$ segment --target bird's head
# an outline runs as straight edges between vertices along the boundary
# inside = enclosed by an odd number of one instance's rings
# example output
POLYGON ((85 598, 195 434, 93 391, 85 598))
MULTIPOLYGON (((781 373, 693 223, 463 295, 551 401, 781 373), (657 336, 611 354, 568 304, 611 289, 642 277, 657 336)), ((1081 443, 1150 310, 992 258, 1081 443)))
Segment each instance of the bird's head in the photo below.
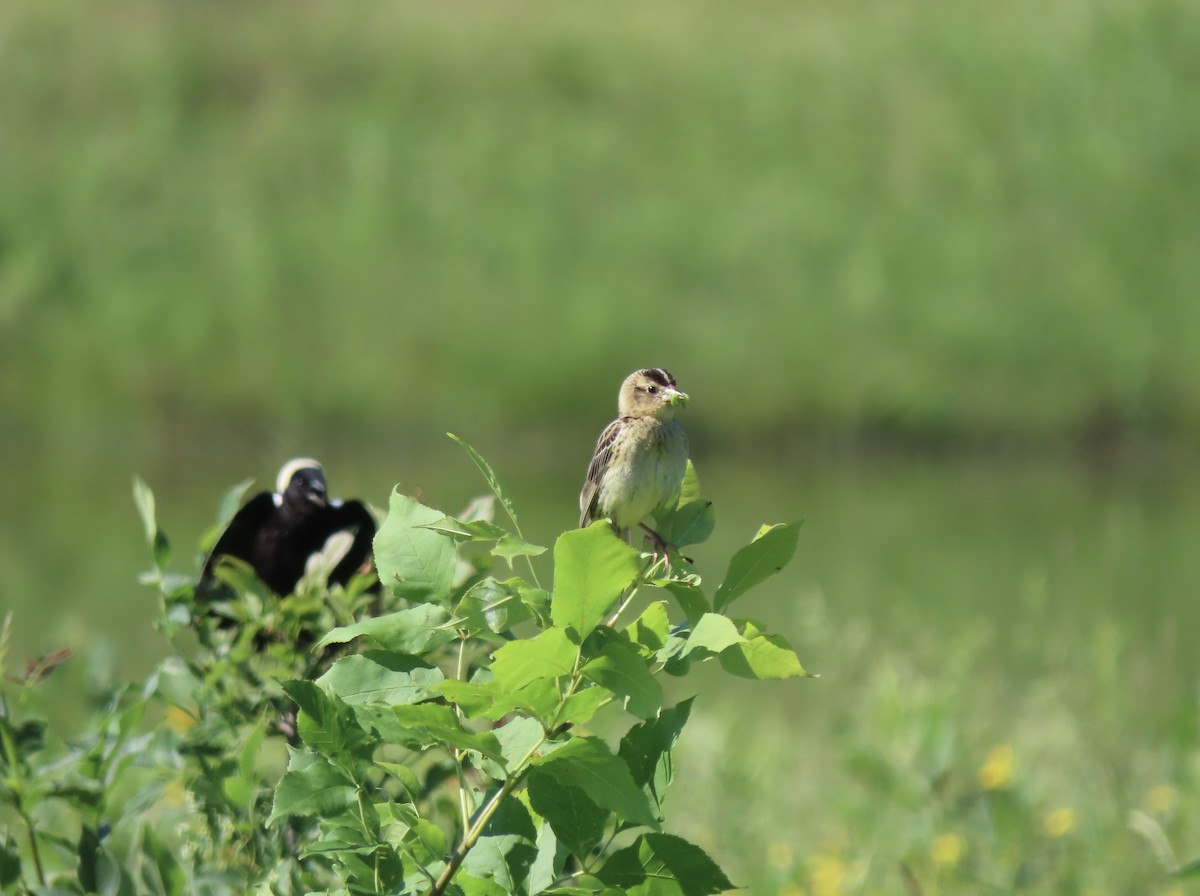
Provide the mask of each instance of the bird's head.
POLYGON ((301 458, 290 461, 281 468, 276 485, 277 491, 282 497, 282 503, 296 511, 304 513, 327 506, 328 500, 326 480, 323 469, 318 462, 310 458, 301 458))
POLYGON ((669 372, 660 368, 648 368, 636 371, 628 376, 623 383, 619 396, 619 414, 623 417, 655 417, 662 420, 673 419, 676 409, 686 406, 689 398, 687 394, 678 389, 675 379, 669 372))

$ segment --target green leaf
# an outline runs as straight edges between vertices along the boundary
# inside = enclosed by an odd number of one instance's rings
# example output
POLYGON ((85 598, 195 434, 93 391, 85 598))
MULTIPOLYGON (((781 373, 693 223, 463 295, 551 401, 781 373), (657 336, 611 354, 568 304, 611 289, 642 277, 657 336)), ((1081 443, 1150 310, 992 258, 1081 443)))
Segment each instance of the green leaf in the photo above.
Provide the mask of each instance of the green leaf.
POLYGON ((665 601, 656 601, 649 604, 638 619, 625 628, 625 633, 632 641, 651 653, 655 653, 665 646, 670 630, 670 622, 665 601))
POLYGON ((420 780, 415 772, 407 766, 382 760, 376 760, 375 763, 378 768, 396 780, 404 789, 407 801, 412 802, 419 798, 422 789, 420 780))
POLYGON ((606 823, 611 813, 596 805, 581 788, 560 784, 547 774, 530 775, 527 792, 532 808, 547 821, 558 838, 577 856, 586 857, 604 836, 606 823))
POLYGON ((491 732, 472 733, 463 728, 453 709, 444 705, 425 703, 425 704, 393 706, 392 713, 396 720, 408 733, 408 738, 402 743, 415 749, 423 749, 433 746, 445 746, 474 751, 499 762, 504 761, 499 742, 491 732))
POLYGON ((509 889, 493 879, 476 877, 461 870, 454 878, 454 885, 449 891, 457 896, 460 892, 462 896, 509 896, 518 890, 509 889))
POLYGON ((491 880, 500 885, 505 893, 521 892, 523 883, 537 854, 536 845, 537 830, 527 808, 520 800, 510 796, 504 799, 486 826, 482 835, 468 854, 462 865, 465 872, 481 880, 491 880))
POLYGON ((695 625, 705 613, 710 612, 711 608, 707 598, 699 586, 688 583, 671 581, 656 581, 654 584, 669 592, 676 600, 686 616, 690 624, 695 625))
POLYGON ((521 579, 515 578, 502 582, 488 576, 470 588, 456 607, 451 627, 459 631, 464 631, 470 636, 485 630, 497 633, 503 632, 530 618, 531 612, 522 599, 522 590, 524 583, 521 579))
POLYGON ((297 730, 305 744, 324 755, 339 757, 362 756, 370 752, 373 746, 372 738, 360 726, 352 708, 340 699, 329 695, 313 682, 295 680, 282 683, 283 690, 297 703, 301 710, 297 719, 297 730))
POLYGON ((10 833, 6 833, 4 842, 0 844, 0 887, 7 888, 17 880, 20 874, 21 865, 19 848, 10 833))
POLYGON ((436 692, 458 706, 468 718, 482 718, 495 721, 513 712, 530 708, 525 701, 494 684, 466 682, 454 679, 446 679, 435 687, 436 692))
POLYGON ((227 491, 219 503, 217 520, 221 528, 227 526, 234 516, 239 508, 245 495, 254 482, 251 477, 236 484, 227 491))
POLYGON ((216 577, 238 595, 238 600, 233 603, 231 615, 243 622, 260 622, 264 613, 262 608, 275 605, 277 598, 267 585, 263 583, 251 565, 240 558, 229 555, 223 555, 212 569, 216 577))
POLYGON ((277 819, 293 815, 331 817, 348 808, 355 801, 356 789, 348 775, 341 769, 322 756, 289 749, 290 757, 289 767, 276 789, 271 813, 267 820, 268 826, 277 819))
POLYGON ((545 553, 547 547, 530 543, 510 533, 506 533, 497 543, 492 552, 496 556, 500 557, 508 562, 511 568, 513 559, 520 556, 538 556, 545 553))
POLYGON ((499 743, 506 769, 517 769, 545 740, 545 733, 540 723, 533 719, 517 716, 493 731, 499 743))
POLYGON ((1170 872, 1170 876, 1174 878, 1186 878, 1200 876, 1200 858, 1186 864, 1174 871, 1170 872))
POLYGON ((374 538, 375 559, 380 582, 397 596, 413 602, 441 601, 446 599, 452 586, 456 559, 454 539, 426 526, 446 518, 444 514, 394 490, 391 496, 388 515, 374 538))
POLYGON ((634 650, 614 639, 609 639, 597 656, 582 667, 581 673, 602 687, 625 699, 625 708, 632 714, 644 719, 654 716, 661 707, 663 696, 661 687, 647 667, 646 661, 634 650))
POLYGON ((446 609, 433 604, 421 604, 410 608, 383 616, 368 618, 354 624, 333 629, 318 642, 317 648, 331 644, 346 643, 360 636, 367 636, 385 649, 402 653, 419 655, 451 641, 456 637, 454 630, 448 626, 450 615, 446 609))
POLYGON ((723 582, 718 588, 714 598, 714 608, 718 611, 724 610, 732 601, 780 570, 792 559, 796 549, 801 521, 788 524, 779 524, 762 528, 751 543, 737 551, 731 560, 723 582))
POLYGON ((680 506, 672 512, 664 515, 665 519, 659 522, 658 532, 664 541, 678 548, 702 543, 710 537, 715 528, 715 514, 711 501, 697 500, 680 506))
POLYGON ((549 628, 532 639, 507 642, 494 653, 491 669, 496 686, 514 695, 529 683, 543 679, 554 679, 569 675, 573 672, 579 648, 574 644, 562 628, 549 628))
POLYGON ((255 764, 259 757, 266 728, 266 718, 262 717, 250 730, 240 753, 237 774, 226 778, 223 783, 224 793, 233 803, 251 810, 260 785, 257 777, 254 773, 255 764))
MULTIPOLYGON (((10 739, 16 754, 15 759, 24 760, 45 749, 45 735, 48 725, 46 721, 39 719, 26 719, 14 727, 7 718, 0 715, 0 733, 10 739)), ((9 762, 8 751, 0 751, 0 769, 7 769, 9 762)))
POLYGON ((782 636, 759 634, 748 625, 747 640, 731 645, 720 654, 719 661, 724 670, 740 677, 759 680, 782 679, 807 675, 797 656, 782 636))
POLYGON ((555 568, 551 612, 554 624, 562 628, 570 627, 583 639, 587 636, 626 589, 636 579, 641 567, 640 553, 619 539, 606 522, 598 521, 587 528, 569 531, 559 537, 554 548, 555 568))
POLYGON ((546 548, 526 541, 487 519, 462 520, 448 515, 423 527, 448 535, 461 542, 496 542, 491 553, 505 559, 511 565, 512 559, 518 556, 536 556, 545 552, 546 548))
POLYGON ((522 709, 548 727, 560 706, 562 699, 560 680, 547 678, 532 682, 521 689, 518 696, 522 703, 522 709))
POLYGON ((166 896, 180 896, 184 893, 187 882, 187 875, 174 853, 154 832, 153 826, 147 824, 142 827, 142 850, 143 860, 141 868, 142 884, 148 891, 166 896))
POLYGON ((560 784, 580 788, 596 805, 614 812, 630 823, 658 827, 655 813, 645 795, 634 781, 626 763, 613 753, 603 741, 594 737, 575 737, 558 749, 534 761, 541 773, 548 774, 560 784))
POLYGON ((548 893, 549 889, 562 872, 565 859, 564 850, 560 849, 559 840, 549 824, 541 824, 537 841, 538 854, 530 868, 528 882, 528 892, 532 894, 548 893))
POLYGON ((701 491, 697 473, 690 458, 686 465, 685 474, 682 482, 679 502, 677 506, 681 507, 701 499, 701 491))
POLYGON ((556 726, 565 724, 582 725, 589 721, 604 704, 613 699, 613 693, 604 687, 592 686, 577 691, 566 699, 556 713, 554 719, 556 726))
POLYGON ((317 681, 319 685, 335 694, 348 704, 375 703, 390 705, 415 703, 430 697, 435 686, 445 678, 441 671, 408 654, 380 651, 369 651, 360 655, 353 655, 341 658, 317 681))
POLYGON ((646 789, 661 807, 667 789, 674 777, 674 769, 671 751, 689 717, 693 698, 688 698, 675 706, 662 711, 658 717, 636 725, 628 731, 621 741, 618 753, 628 766, 635 782, 646 789))
POLYGON ((686 646, 682 655, 686 656, 696 650, 703 649, 718 655, 729 646, 745 640, 733 621, 727 617, 717 613, 706 613, 692 629, 688 637, 686 646))
POLYGON ((551 623, 551 615, 550 611, 551 595, 543 589, 525 586, 521 586, 520 591, 522 603, 531 611, 534 616, 539 628, 548 628, 551 623))
POLYGON ((160 571, 165 567, 169 559, 170 551, 169 542, 166 536, 157 526, 155 499, 149 486, 136 475, 133 479, 133 492, 135 504, 142 521, 147 542, 151 548, 154 565, 160 571))
POLYGON ((489 486, 506 511, 519 533, 520 527, 514 505, 491 468, 479 453, 471 446, 453 433, 446 433, 450 438, 462 446, 482 473, 489 486))
POLYGON ((219 502, 216 520, 201 536, 198 546, 201 552, 206 555, 210 552, 231 521, 238 510, 247 492, 254 482, 251 477, 236 484, 227 491, 219 502))
POLYGON ((619 889, 630 896, 709 896, 735 888, 724 873, 703 850, 677 836, 658 833, 641 835, 634 843, 611 856, 596 876, 605 884, 619 889))
POLYGON ((477 541, 481 542, 496 541, 508 533, 505 529, 488 520, 482 519, 464 521, 448 515, 446 515, 433 522, 422 526, 444 534, 453 536, 462 541, 477 541))

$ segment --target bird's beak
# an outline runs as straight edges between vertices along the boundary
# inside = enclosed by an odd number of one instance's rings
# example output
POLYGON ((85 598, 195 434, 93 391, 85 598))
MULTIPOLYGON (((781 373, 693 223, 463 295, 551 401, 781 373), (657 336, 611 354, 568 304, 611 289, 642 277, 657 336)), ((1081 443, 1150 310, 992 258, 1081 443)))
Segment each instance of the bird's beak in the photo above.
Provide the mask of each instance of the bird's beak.
POLYGON ((308 501, 318 507, 325 507, 327 504, 327 497, 325 491, 318 489, 310 489, 306 496, 308 501))
POLYGON ((688 394, 676 389, 670 389, 667 393, 667 403, 672 407, 682 408, 686 406, 689 400, 688 394))

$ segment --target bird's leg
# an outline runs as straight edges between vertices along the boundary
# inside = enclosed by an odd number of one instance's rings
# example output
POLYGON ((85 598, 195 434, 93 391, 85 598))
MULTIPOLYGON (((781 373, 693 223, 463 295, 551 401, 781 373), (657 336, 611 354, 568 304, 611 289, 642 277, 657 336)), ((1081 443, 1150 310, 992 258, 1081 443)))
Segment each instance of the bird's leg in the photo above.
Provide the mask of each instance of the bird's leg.
POLYGON ((653 556, 657 559, 660 555, 669 571, 670 568, 670 558, 669 551, 678 549, 674 545, 663 539, 659 534, 644 523, 639 523, 640 527, 645 531, 651 543, 653 556))

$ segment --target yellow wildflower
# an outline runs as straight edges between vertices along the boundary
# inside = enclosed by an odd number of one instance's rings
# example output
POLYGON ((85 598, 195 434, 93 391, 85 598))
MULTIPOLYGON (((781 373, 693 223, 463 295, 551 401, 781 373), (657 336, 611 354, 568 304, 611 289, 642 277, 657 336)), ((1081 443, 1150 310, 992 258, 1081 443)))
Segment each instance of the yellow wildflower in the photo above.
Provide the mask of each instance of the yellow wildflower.
POLYGON ((965 850, 965 840, 958 834, 944 834, 936 837, 932 844, 930 852, 932 860, 935 866, 948 869, 955 867, 960 861, 965 850))
POLYGON ((978 771, 978 780, 981 787, 985 790, 993 790, 1005 788, 1010 785, 1014 777, 1013 766, 1013 748, 1005 743, 994 747, 989 752, 984 763, 978 771))
POLYGON ((1043 830, 1049 837, 1062 837, 1069 833, 1076 827, 1076 814, 1073 809, 1064 807, 1055 810, 1047 814, 1043 821, 1043 830))
POLYGON ((180 806, 185 804, 187 797, 187 792, 181 780, 176 779, 171 779, 163 788, 160 798, 163 803, 170 806, 180 806))
POLYGON ((811 885, 813 896, 838 896, 842 891, 842 886, 846 876, 846 867, 840 858, 832 855, 818 854, 808 859, 809 881, 811 885))
POLYGON ((169 729, 177 733, 183 733, 195 725, 197 720, 195 716, 179 706, 173 706, 168 707, 166 719, 166 724, 169 729))
POLYGON ((794 862, 793 850, 788 844, 782 843, 773 843, 768 846, 766 857, 768 864, 772 867, 781 870, 785 870, 791 868, 794 862))
POLYGON ((1151 812, 1157 814, 1168 814, 1174 809, 1177 802, 1177 791, 1170 785, 1164 784, 1153 787, 1147 794, 1146 802, 1151 812))

